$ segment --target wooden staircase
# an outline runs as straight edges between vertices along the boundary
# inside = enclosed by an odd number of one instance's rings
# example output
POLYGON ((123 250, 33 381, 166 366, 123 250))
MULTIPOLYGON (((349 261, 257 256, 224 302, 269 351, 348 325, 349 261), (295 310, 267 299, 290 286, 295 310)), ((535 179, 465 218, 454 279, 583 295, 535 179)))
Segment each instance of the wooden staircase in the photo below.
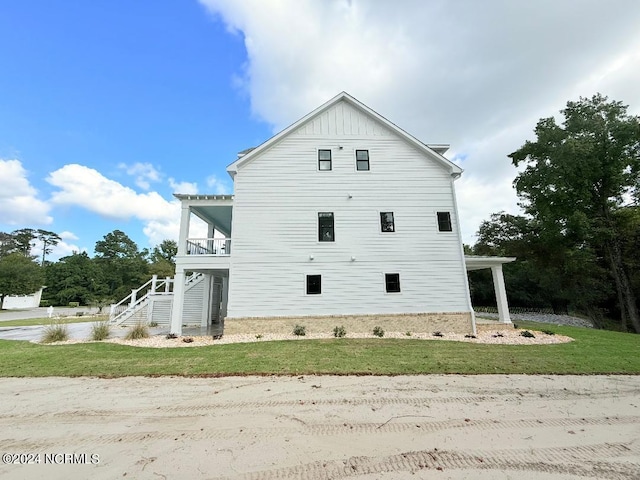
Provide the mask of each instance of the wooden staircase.
MULTIPOLYGON (((173 294, 174 280, 171 276, 159 280, 155 274, 150 280, 137 289, 133 289, 132 293, 116 304, 112 304, 110 308, 109 321, 111 325, 130 326, 130 325, 155 323, 159 326, 170 326, 174 292, 173 294)), ((185 298, 190 301, 184 303, 188 305, 194 303, 200 306, 204 300, 204 275, 195 273, 185 279, 185 298)))

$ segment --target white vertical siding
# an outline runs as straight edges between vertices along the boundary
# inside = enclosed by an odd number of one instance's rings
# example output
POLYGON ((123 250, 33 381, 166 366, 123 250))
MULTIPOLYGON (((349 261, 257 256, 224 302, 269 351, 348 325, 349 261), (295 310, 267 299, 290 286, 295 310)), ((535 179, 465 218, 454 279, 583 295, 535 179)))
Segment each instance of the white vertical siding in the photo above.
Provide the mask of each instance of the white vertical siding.
POLYGON ((150 304, 148 308, 150 312, 150 323, 154 322, 161 326, 170 327, 171 312, 173 301, 173 295, 156 295, 151 297, 150 298, 150 304))
POLYGON ((201 324, 208 305, 208 301, 205 287, 208 286, 208 282, 200 281, 195 284, 191 285, 186 289, 185 293, 182 320, 182 324, 201 324))
POLYGON ((437 312, 469 311, 464 267, 457 229, 458 224, 449 172, 438 162, 418 150, 363 112, 341 101, 309 122, 241 168, 235 178, 235 191, 228 317, 437 312), (335 220, 335 242, 318 242, 318 212, 333 212, 335 220), (322 295, 305 295, 306 274, 322 274, 322 295), (384 273, 400 273, 401 294, 387 294, 384 290, 384 273), (318 171, 317 149, 330 149, 332 153, 332 172, 318 171), (380 233, 380 214, 383 210, 394 212, 395 233, 380 233), (436 211, 450 211, 454 232, 438 232, 436 211), (356 171, 355 149, 369 149, 370 172, 356 171))
POLYGON ((367 114, 345 102, 340 102, 333 107, 323 112, 296 130, 292 135, 309 136, 341 136, 345 135, 354 136, 390 136, 391 134, 388 129, 367 114))

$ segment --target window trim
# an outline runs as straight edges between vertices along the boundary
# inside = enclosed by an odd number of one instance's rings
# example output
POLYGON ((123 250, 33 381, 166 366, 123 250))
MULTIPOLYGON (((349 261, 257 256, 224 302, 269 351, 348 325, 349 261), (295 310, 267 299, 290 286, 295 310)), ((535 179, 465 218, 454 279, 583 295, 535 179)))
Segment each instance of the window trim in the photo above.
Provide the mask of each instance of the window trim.
POLYGON ((305 295, 322 295, 322 275, 320 274, 306 274, 305 277, 305 295), (310 281, 311 277, 319 277, 319 291, 317 292, 311 292, 309 291, 310 281))
POLYGON ((381 210, 377 213, 379 213, 379 233, 384 234, 391 234, 396 233, 395 220, 395 215, 394 211, 383 211, 381 210), (382 217, 384 214, 388 214, 390 213, 392 217, 392 226, 393 230, 387 231, 386 232, 383 228, 383 221, 382 217))
POLYGON ((333 170, 333 158, 332 151, 331 149, 323 148, 318 148, 317 151, 317 160, 316 167, 318 172, 329 172, 333 170), (330 157, 327 161, 326 159, 322 160, 320 158, 320 152, 329 152, 329 157, 330 157), (326 162, 328 161, 329 163, 329 169, 322 169, 321 166, 321 162, 326 162))
POLYGON ((437 211, 436 214, 436 221, 437 231, 440 233, 452 233, 453 231, 453 224, 450 211, 437 211), (442 214, 446 214, 447 215, 448 225, 449 229, 441 229, 440 215, 442 214))
POLYGON ((355 149, 354 153, 355 161, 355 168, 356 172, 370 172, 371 170, 370 153, 369 149, 355 149), (365 160, 359 160, 358 157, 358 152, 366 152, 367 154, 367 159, 365 160), (359 164, 359 162, 363 162, 366 161, 367 163, 367 167, 366 169, 362 169, 358 168, 359 164))
POLYGON ((384 284, 384 290, 385 294, 400 294, 402 293, 400 273, 401 272, 397 271, 395 272, 389 273, 385 273, 383 274, 384 284), (389 284, 388 277, 392 275, 397 275, 397 280, 398 290, 396 291, 389 291, 388 286, 389 288, 389 284))
MULTIPOLYGON (((318 243, 335 243, 336 239, 335 230, 335 216, 334 212, 321 211, 323 212, 317 212, 317 239, 318 243), (323 214, 325 215, 330 214, 332 219, 331 223, 331 227, 332 239, 330 240, 322 240, 322 229, 320 219, 323 214)), ((326 228, 328 227, 323 227, 326 228)))

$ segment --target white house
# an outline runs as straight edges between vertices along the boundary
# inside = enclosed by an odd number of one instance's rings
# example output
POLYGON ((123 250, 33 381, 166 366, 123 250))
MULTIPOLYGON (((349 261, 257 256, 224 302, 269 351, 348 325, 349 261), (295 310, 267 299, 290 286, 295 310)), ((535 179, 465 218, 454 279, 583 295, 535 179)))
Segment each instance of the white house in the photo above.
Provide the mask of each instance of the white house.
POLYGON ((383 328, 388 324, 400 328, 407 318, 450 331, 475 332, 475 323, 466 273, 466 269, 493 268, 501 320, 509 323, 501 264, 512 259, 464 258, 454 184, 463 170, 443 156, 449 146, 423 143, 354 98, 343 92, 256 148, 243 151, 227 169, 234 182, 234 195, 174 195, 181 200, 182 210, 175 280, 170 301, 161 302, 170 318, 171 332, 181 333, 182 325, 192 320, 205 326, 213 321, 238 322, 248 319, 303 319, 308 324, 321 317, 345 318, 374 316, 383 328), (207 238, 191 238, 190 221, 194 214, 209 225, 207 238), (196 272, 200 275, 189 277, 186 272, 196 272))

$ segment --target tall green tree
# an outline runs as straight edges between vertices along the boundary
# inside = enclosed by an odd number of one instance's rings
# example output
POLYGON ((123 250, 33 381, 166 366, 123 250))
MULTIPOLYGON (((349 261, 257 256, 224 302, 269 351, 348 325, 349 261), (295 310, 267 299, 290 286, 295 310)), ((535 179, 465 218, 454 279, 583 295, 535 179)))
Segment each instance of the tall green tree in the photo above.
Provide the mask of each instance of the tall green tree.
POLYGON ((11 233, 13 237, 16 248, 23 256, 27 257, 32 258, 31 251, 35 244, 36 235, 36 230, 29 228, 24 228, 22 229, 16 230, 11 233))
POLYGON ((44 266, 46 257, 47 254, 51 253, 52 249, 51 247, 55 246, 61 241, 61 237, 57 234, 53 232, 45 230, 39 229, 35 231, 35 239, 39 241, 42 245, 42 249, 41 266, 44 266))
POLYGON ((44 276, 41 267, 32 260, 21 253, 13 253, 0 258, 0 306, 4 300, 5 296, 12 295, 22 295, 31 294, 40 289, 44 283, 44 276))
POLYGON ((45 270, 47 288, 44 296, 54 304, 67 306, 69 302, 78 302, 82 305, 88 305, 94 302, 96 298, 103 296, 105 287, 102 281, 102 274, 95 261, 88 256, 86 252, 76 253, 75 251, 72 255, 61 258, 56 262, 48 265, 45 270))
POLYGON ((14 236, 10 233, 0 232, 0 258, 4 257, 10 254, 18 251, 18 247, 15 240, 14 236))
POLYGON ((95 250, 96 254, 95 260, 102 273, 102 285, 105 295, 116 298, 122 298, 131 293, 131 289, 137 288, 149 278, 147 256, 147 250, 140 251, 136 243, 123 232, 119 230, 115 230, 104 236, 103 240, 96 242, 95 250))
POLYGON ((591 98, 581 98, 576 102, 569 101, 561 112, 565 120, 559 125, 553 117, 541 119, 535 128, 536 140, 527 142, 509 156, 516 167, 525 167, 514 181, 522 206, 537 224, 546 244, 556 246, 555 251, 561 254, 555 259, 564 267, 592 261, 602 252, 609 274, 614 282, 623 324, 640 333, 640 317, 635 293, 632 287, 630 267, 623 257, 624 237, 618 214, 631 202, 638 202, 640 179, 640 118, 627 114, 627 107, 620 102, 610 101, 599 93, 591 98), (578 254, 581 258, 575 263, 569 255, 578 254))
MULTIPOLYGON (((513 256, 517 258, 517 262, 505 265, 504 273, 510 305, 526 307, 550 307, 558 314, 565 314, 571 309, 589 313, 595 321, 600 321, 594 306, 601 303, 610 293, 604 278, 604 273, 597 263, 592 251, 585 248, 572 248, 562 239, 549 239, 539 225, 531 218, 519 215, 513 215, 502 213, 492 214, 490 220, 482 222, 478 232, 478 239, 473 248, 473 253, 481 255, 513 256)), ((472 294, 481 302, 485 302, 493 295, 491 277, 487 271, 469 272, 472 294)))
POLYGON ((151 263, 149 269, 150 274, 160 277, 167 277, 175 275, 175 258, 178 250, 177 241, 164 239, 158 246, 154 247, 150 256, 151 263))

